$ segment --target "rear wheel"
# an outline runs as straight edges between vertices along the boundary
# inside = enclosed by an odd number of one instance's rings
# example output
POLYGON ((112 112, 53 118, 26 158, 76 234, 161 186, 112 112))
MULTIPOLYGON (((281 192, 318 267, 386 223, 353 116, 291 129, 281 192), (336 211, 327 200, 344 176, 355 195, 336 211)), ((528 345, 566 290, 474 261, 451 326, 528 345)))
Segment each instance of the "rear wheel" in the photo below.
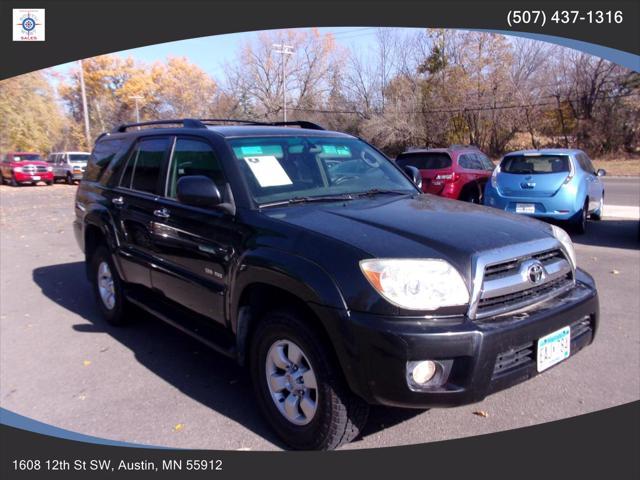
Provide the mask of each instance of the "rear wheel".
POLYGON ((253 337, 251 352, 251 368, 254 387, 261 411, 273 428, 286 444, 295 449, 314 450, 333 449, 354 439, 365 424, 368 413, 368 405, 348 389, 337 364, 318 333, 305 322, 302 315, 290 310, 279 310, 267 314, 261 321, 253 337))
POLYGON ((575 214, 571 222, 570 220, 573 231, 578 234, 584 234, 587 228, 588 208, 588 199, 587 199, 581 210, 575 214))
POLYGON ((470 203, 479 204, 481 200, 479 191, 477 187, 474 186, 466 188, 460 197, 460 200, 470 203))
POLYGON ((124 295, 123 282, 119 277, 112 260, 111 254, 105 246, 101 245, 96 250, 91 259, 91 278, 93 287, 97 302, 102 314, 108 323, 115 325, 122 325, 128 322, 127 314, 130 309, 124 295))

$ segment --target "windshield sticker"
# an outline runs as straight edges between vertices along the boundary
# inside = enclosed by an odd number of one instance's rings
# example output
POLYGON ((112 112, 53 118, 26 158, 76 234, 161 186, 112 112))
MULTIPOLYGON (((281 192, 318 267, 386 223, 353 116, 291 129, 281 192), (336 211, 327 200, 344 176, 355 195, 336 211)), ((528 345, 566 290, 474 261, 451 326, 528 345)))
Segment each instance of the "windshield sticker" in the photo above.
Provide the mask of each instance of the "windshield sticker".
POLYGON ((322 145, 322 149, 323 153, 328 155, 335 156, 343 156, 350 157, 351 153, 349 148, 345 146, 326 145, 322 145))
POLYGON ((267 155, 269 156, 260 156, 244 157, 245 161, 250 168, 253 174, 261 187, 268 187, 288 185, 293 183, 275 156, 267 155))
POLYGON ((243 156, 261 155, 263 152, 261 146, 244 146, 240 148, 243 156))

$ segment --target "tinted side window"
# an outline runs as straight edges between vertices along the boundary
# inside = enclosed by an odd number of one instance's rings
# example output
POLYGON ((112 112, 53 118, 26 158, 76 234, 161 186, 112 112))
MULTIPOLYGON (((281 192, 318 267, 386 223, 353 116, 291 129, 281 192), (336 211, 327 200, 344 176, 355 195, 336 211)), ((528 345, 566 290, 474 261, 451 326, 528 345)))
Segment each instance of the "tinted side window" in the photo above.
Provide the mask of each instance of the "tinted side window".
POLYGON ((477 170, 481 170, 482 168, 479 161, 476 158, 475 154, 464 154, 459 157, 458 163, 461 167, 467 169, 477 170))
POLYGON ((176 143, 171 163, 167 196, 171 198, 176 198, 177 181, 184 176, 201 175, 206 176, 213 180, 220 189, 225 182, 224 177, 220 163, 209 144, 202 141, 189 139, 179 138, 176 143))
POLYGON ((495 167, 494 163, 485 155, 481 153, 476 153, 476 157, 480 163, 482 169, 485 170, 492 171, 495 167))
POLYGON ((413 166, 421 170, 442 169, 451 167, 451 158, 447 153, 435 152, 422 152, 418 153, 404 154, 397 158, 396 162, 400 167, 413 166))
POLYGON ((88 181, 98 181, 108 166, 121 149, 126 143, 124 140, 118 139, 106 139, 100 141, 96 144, 87 164, 84 179, 88 181))
POLYGON ((170 142, 169 138, 153 138, 151 139, 145 139, 140 141, 129 160, 121 181, 121 186, 144 192, 153 193, 159 193, 159 183, 163 165, 170 142))

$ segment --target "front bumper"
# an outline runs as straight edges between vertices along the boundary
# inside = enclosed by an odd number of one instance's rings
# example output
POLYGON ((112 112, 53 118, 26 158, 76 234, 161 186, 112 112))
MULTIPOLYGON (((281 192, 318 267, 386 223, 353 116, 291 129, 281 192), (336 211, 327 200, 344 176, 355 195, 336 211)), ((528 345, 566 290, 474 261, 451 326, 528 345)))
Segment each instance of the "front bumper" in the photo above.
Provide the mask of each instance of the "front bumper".
POLYGON ((354 350, 358 352, 355 368, 350 368, 348 379, 353 388, 370 403, 393 406, 418 408, 455 406, 480 401, 490 394, 526 380, 537 374, 536 355, 537 339, 568 325, 572 325, 571 344, 571 356, 593 341, 598 326, 599 306, 594 281, 587 273, 578 270, 576 288, 539 306, 526 314, 473 321, 466 318, 439 320, 384 318, 364 313, 351 313, 352 341, 356 342, 354 350), (453 360, 448 379, 442 386, 419 392, 409 389, 406 379, 406 361, 427 360, 453 360))
POLYGON ((23 173, 25 172, 14 172, 13 174, 16 182, 21 183, 27 183, 36 182, 40 181, 49 182, 53 181, 53 173, 51 172, 23 173))

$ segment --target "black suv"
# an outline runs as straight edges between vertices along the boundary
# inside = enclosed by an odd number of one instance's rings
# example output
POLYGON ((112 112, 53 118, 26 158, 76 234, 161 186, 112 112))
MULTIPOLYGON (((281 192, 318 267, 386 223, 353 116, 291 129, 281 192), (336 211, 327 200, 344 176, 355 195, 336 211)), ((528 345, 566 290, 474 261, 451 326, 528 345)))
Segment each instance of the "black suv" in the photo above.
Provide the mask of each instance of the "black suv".
POLYGON ((124 125, 98 139, 76 196, 75 236, 86 255, 87 275, 94 286, 99 307, 108 321, 119 325, 130 319, 129 308, 136 305, 193 336, 219 352, 249 366, 260 409, 281 438, 292 447, 302 449, 330 449, 355 438, 366 421, 369 404, 420 408, 475 403, 489 394, 525 380, 569 357, 593 340, 598 320, 598 298, 593 279, 577 267, 571 240, 562 229, 492 209, 422 194, 417 186, 420 174, 409 166, 405 172, 374 147, 353 136, 325 130, 308 122, 273 123, 187 119, 124 125))

